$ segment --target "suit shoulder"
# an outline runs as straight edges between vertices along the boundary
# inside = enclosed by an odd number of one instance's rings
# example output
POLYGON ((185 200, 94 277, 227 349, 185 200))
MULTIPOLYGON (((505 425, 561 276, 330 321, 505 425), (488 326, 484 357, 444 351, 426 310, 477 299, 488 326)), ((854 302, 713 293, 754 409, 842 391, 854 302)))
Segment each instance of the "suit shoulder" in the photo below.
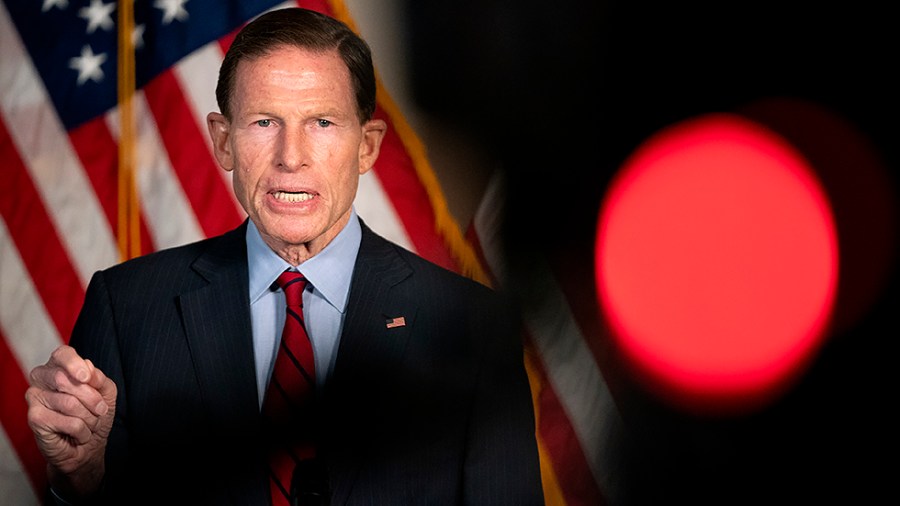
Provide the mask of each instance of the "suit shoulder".
POLYGON ((487 294, 491 294, 496 293, 494 289, 473 279, 451 270, 427 259, 398 245, 392 243, 397 252, 407 263, 414 273, 438 280, 451 285, 451 286, 473 290, 487 294))
POLYGON ((215 238, 209 238, 186 244, 172 247, 145 254, 122 262, 104 269, 105 274, 114 276, 121 275, 134 275, 142 272, 146 272, 170 269, 175 265, 182 264, 189 264, 203 253, 208 247, 210 243, 214 242, 215 238))
POLYGON ((368 262, 373 262, 381 264, 374 269, 380 272, 396 272, 395 265, 391 266, 397 258, 407 267, 417 280, 427 283, 435 283, 435 286, 443 286, 469 290, 486 294, 494 293, 493 289, 474 280, 431 261, 378 234, 372 230, 361 220, 363 232, 360 254, 368 262))
POLYGON ((470 311, 474 314, 490 314, 497 319, 517 320, 516 305, 509 293, 495 289, 444 267, 399 246, 394 245, 403 259, 411 270, 410 284, 405 288, 422 297, 419 302, 425 306, 440 306, 441 311, 455 308, 470 311))
POLYGON ((203 239, 182 245, 166 248, 131 259, 125 261, 102 270, 99 274, 104 276, 108 280, 134 280, 150 278, 171 278, 184 269, 189 269, 203 257, 212 255, 217 257, 232 256, 237 259, 246 258, 243 226, 221 235, 203 239))

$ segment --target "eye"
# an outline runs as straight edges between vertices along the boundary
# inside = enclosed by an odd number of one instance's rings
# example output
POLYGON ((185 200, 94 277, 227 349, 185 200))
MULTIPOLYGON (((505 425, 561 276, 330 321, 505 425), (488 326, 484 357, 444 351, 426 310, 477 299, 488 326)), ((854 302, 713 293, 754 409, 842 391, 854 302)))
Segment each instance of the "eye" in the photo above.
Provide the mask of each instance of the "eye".
POLYGON ((271 120, 269 119, 262 119, 255 122, 258 126, 263 127, 267 127, 271 126, 271 120))
POLYGON ((333 124, 331 121, 324 119, 318 119, 317 121, 317 125, 323 128, 327 128, 333 124))

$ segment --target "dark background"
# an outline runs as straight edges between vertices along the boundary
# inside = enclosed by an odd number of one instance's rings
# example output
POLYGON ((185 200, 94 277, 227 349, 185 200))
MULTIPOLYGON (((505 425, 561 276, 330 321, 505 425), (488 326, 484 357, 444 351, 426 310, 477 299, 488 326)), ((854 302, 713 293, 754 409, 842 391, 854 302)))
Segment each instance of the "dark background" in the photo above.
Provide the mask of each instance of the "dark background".
MULTIPOLYGON (((815 501, 862 503, 896 497, 897 420, 895 383, 898 299, 896 265, 898 130, 898 24, 887 3, 753 2, 509 2, 458 0, 407 3, 415 97, 420 106, 448 122, 494 155, 506 170, 508 207, 504 235, 515 293, 535 295, 527 269, 539 256, 557 267, 556 275, 589 315, 597 306, 593 283, 593 245, 598 208, 611 177, 631 151, 654 132, 678 121, 709 112, 737 112, 759 119, 794 141, 814 163, 833 202, 841 249, 841 276, 834 329, 810 368, 794 386, 765 408, 738 416, 693 415, 648 392, 622 369, 613 349, 605 347, 604 373, 622 411, 630 436, 618 472, 625 488, 623 503, 634 504, 668 502, 734 504, 815 501), (780 105, 784 99, 811 106, 838 120, 838 128, 780 105)), ((603 324, 594 314, 595 339, 604 340, 603 324)))

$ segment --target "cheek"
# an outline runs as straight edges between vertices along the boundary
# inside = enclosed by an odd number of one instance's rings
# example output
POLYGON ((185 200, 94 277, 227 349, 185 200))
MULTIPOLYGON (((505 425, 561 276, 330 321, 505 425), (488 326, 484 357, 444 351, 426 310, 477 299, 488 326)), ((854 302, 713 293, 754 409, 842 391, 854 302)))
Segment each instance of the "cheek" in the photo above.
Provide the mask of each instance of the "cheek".
POLYGON ((250 139, 242 142, 238 142, 235 148, 236 157, 234 171, 234 183, 236 189, 240 188, 245 191, 251 190, 255 185, 255 181, 268 165, 271 158, 271 150, 268 143, 256 142, 256 139, 250 139))
POLYGON ((251 171, 255 168, 262 166, 267 163, 271 156, 270 144, 258 142, 246 142, 238 144, 236 152, 237 154, 237 168, 246 171, 251 171))
POLYGON ((315 151, 311 158, 314 160, 314 165, 328 172, 324 174, 333 190, 343 192, 348 188, 355 187, 356 180, 359 176, 359 162, 355 148, 345 145, 334 144, 329 146, 323 146, 315 151))
POLYGON ((246 159, 240 159, 232 173, 233 191, 239 202, 246 208, 252 202, 255 189, 261 172, 253 162, 246 159))
POLYGON ((250 191, 247 189, 253 187, 248 184, 249 177, 244 169, 239 169, 232 172, 233 191, 238 201, 245 210, 249 211, 248 205, 250 201, 250 191))
POLYGON ((346 167, 342 170, 340 178, 336 181, 338 186, 339 186, 338 191, 341 195, 344 202, 352 202, 356 195, 360 175, 355 165, 346 167))

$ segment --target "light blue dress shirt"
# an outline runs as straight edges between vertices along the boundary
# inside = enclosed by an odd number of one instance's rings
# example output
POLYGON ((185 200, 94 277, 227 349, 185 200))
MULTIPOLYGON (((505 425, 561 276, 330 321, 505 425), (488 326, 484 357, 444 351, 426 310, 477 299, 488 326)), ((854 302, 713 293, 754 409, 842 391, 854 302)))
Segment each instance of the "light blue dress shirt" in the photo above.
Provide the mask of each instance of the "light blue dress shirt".
MULTIPOLYGON (((310 282, 303 294, 304 318, 308 334, 312 343, 316 367, 316 380, 319 391, 333 370, 349 296, 351 278, 361 240, 361 228, 355 210, 351 209, 350 221, 323 250, 296 267, 310 282)), ((261 406, 274 363, 285 319, 286 303, 282 290, 274 284, 279 275, 292 266, 266 245, 254 223, 250 221, 247 228, 246 238, 249 269, 249 296, 259 402, 261 406)))

